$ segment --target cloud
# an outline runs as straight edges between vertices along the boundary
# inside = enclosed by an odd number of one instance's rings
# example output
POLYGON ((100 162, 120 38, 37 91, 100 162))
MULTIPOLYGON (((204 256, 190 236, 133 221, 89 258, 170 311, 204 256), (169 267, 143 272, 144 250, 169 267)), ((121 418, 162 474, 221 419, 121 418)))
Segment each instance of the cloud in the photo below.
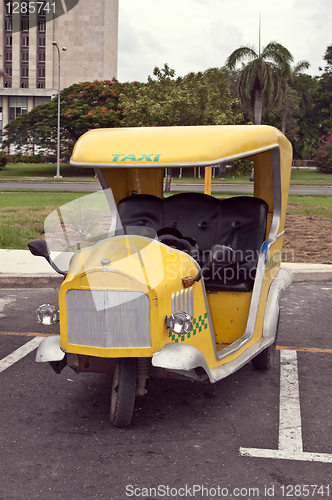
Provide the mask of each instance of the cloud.
POLYGON ((145 81, 155 66, 162 67, 166 62, 181 76, 193 71, 202 71, 210 67, 223 66, 229 54, 239 46, 249 44, 258 47, 259 39, 259 17, 261 13, 261 42, 263 46, 273 40, 277 41, 287 47, 294 56, 295 63, 306 58, 311 64, 311 74, 318 74, 318 66, 323 65, 323 56, 328 45, 332 43, 330 20, 332 16, 332 2, 324 0, 265 0, 182 0, 120 0, 119 50, 119 66, 118 77, 120 81, 129 80, 145 81))

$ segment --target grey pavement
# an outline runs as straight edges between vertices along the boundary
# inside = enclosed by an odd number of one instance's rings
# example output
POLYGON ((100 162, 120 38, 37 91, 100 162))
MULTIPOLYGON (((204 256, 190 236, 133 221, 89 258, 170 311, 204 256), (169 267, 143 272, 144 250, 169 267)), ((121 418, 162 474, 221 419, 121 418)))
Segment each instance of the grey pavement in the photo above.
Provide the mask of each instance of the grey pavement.
MULTIPOLYGON (((0 191, 24 191, 28 190, 47 191, 64 191, 87 192, 93 192, 101 190, 100 182, 77 182, 55 181, 36 181, 26 182, 20 181, 18 182, 6 181, 0 183, 0 191)), ((292 185, 289 190, 289 194, 298 194, 311 195, 315 194, 322 195, 332 195, 332 186, 318 186, 292 185)), ((226 192, 249 193, 253 193, 253 184, 212 184, 211 192, 226 192)), ((203 192, 204 186, 201 182, 193 184, 178 184, 174 182, 171 186, 171 191, 186 191, 203 192)))
MULTIPOLYGON (((0 249, 0 288, 42 288, 57 287, 61 284, 63 277, 55 272, 50 266, 44 258, 34 256, 27 250, 12 250, 0 249)), ((332 265, 320 264, 283 263, 282 266, 289 269, 293 272, 294 282, 310 283, 325 282, 332 282, 332 265)))

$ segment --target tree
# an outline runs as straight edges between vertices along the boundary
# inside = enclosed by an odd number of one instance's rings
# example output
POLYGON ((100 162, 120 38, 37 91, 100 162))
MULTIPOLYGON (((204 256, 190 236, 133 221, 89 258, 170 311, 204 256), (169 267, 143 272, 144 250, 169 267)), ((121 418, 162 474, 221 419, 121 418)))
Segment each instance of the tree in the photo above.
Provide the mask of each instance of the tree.
POLYGON ((315 159, 316 164, 317 168, 320 172, 328 174, 332 173, 332 132, 328 132, 325 136, 321 137, 321 146, 317 149, 315 159))
MULTIPOLYGON (((325 66, 324 71, 327 72, 332 72, 332 45, 329 45, 326 50, 325 55, 324 53, 323 59, 327 62, 327 66, 325 66)), ((321 70, 322 70, 322 68, 318 68, 321 70)))
MULTIPOLYGON (((121 107, 124 117, 121 123, 122 126, 172 126, 222 124, 240 122, 244 119, 241 115, 234 116, 232 108, 233 101, 231 96, 230 87, 227 71, 223 68, 213 68, 197 73, 190 73, 184 77, 175 78, 175 71, 166 64, 162 69, 155 67, 153 71, 153 77, 149 76, 146 85, 133 87, 121 95, 121 107)), ((168 169, 165 190, 170 191, 171 177, 168 169)))
POLYGON ((239 71, 238 86, 238 94, 243 104, 249 101, 254 112, 254 124, 261 124, 262 118, 263 106, 275 109, 281 104, 284 91, 283 83, 289 79, 291 72, 291 68, 290 64, 293 60, 291 53, 282 45, 272 40, 262 51, 257 52, 255 48, 250 46, 243 46, 235 50, 228 58, 225 65, 231 70, 235 70, 238 64, 244 60, 248 60, 247 64, 243 65, 239 71))
POLYGON ((121 95, 121 107, 124 117, 120 125, 127 126, 158 126, 191 125, 224 124, 242 120, 242 115, 235 117, 232 108, 232 99, 226 70, 222 68, 213 68, 197 73, 190 73, 184 77, 175 78, 175 71, 165 64, 163 69, 155 67, 153 73, 153 77, 149 76, 147 84, 130 89, 121 95))
MULTIPOLYGON (((284 134, 286 134, 287 122, 294 117, 299 114, 300 110, 300 101, 302 96, 302 100, 306 99, 306 95, 299 96, 296 90, 292 89, 291 84, 295 77, 300 74, 304 70, 310 68, 310 63, 307 61, 301 61, 294 66, 291 70, 289 80, 284 82, 284 94, 281 109, 282 122, 281 129, 284 134)), ((293 122, 296 120, 292 120, 293 122)))
MULTIPOLYGON (((89 129, 105 127, 118 127, 121 119, 121 112, 119 108, 119 95, 129 84, 123 84, 115 81, 102 81, 86 82, 79 84, 75 84, 63 90, 60 95, 61 147, 61 156, 70 156, 73 147, 78 138, 89 129)), ((57 104, 58 100, 57 95, 51 102, 39 105, 26 114, 18 117, 5 127, 5 134, 4 147, 15 146, 18 152, 25 152, 34 148, 43 152, 48 155, 56 155, 57 141, 57 104)))

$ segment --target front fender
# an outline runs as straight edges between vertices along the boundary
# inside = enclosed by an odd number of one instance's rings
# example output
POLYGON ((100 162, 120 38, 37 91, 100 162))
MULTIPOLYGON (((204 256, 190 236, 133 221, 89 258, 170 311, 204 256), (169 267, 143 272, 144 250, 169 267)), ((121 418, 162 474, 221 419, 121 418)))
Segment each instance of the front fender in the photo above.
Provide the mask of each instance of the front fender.
POLYGON ((183 370, 188 371, 200 367, 204 368, 207 373, 211 372, 207 363, 201 352, 196 348, 190 345, 185 344, 169 343, 164 346, 162 350, 152 355, 152 366, 175 370, 183 370))
POLYGON ((65 352, 61 349, 60 344, 60 335, 56 335, 47 337, 42 341, 38 347, 36 354, 36 362, 46 362, 59 361, 63 360, 65 356, 65 352))

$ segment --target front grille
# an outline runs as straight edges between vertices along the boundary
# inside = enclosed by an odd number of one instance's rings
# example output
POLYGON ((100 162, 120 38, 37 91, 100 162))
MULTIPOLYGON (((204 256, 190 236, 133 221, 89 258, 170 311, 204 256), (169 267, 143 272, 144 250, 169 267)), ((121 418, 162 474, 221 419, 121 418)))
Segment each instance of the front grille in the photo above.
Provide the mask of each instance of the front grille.
POLYGON ((69 344, 107 348, 134 348, 151 347, 149 300, 148 296, 141 292, 100 290, 96 291, 71 289, 66 293, 68 335, 69 344))

